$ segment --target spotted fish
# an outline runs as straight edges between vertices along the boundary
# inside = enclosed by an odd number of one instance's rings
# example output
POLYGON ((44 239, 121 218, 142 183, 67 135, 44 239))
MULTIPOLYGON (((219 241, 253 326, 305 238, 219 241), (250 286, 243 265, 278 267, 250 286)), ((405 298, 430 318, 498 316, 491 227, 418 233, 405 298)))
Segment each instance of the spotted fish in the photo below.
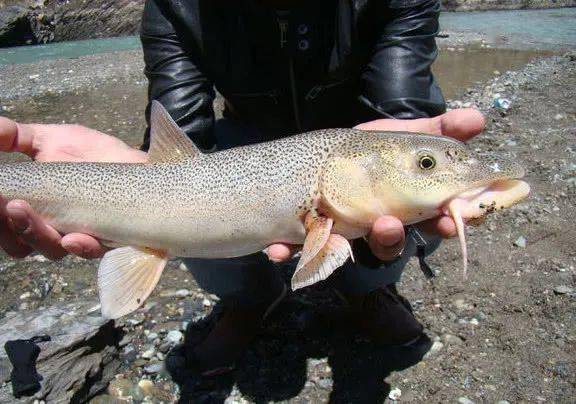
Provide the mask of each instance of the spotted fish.
POLYGON ((394 215, 407 225, 442 215, 449 215, 456 220, 465 264, 467 255, 464 234, 464 219, 481 217, 487 212, 509 206, 527 196, 530 187, 520 179, 525 171, 515 162, 495 157, 475 154, 462 143, 446 137, 396 132, 371 132, 349 129, 326 129, 259 144, 208 154, 201 153, 179 128, 159 103, 153 102, 151 110, 151 143, 148 163, 110 163, 30 162, 0 165, 0 193, 8 199, 25 199, 49 224, 62 233, 81 232, 95 236, 112 249, 102 259, 97 273, 102 315, 117 319, 138 308, 155 288, 169 257, 222 258, 237 257, 257 252, 276 242, 304 245, 292 281, 293 289, 308 286, 326 278, 352 256, 349 240, 366 236, 375 220, 382 215, 394 215))

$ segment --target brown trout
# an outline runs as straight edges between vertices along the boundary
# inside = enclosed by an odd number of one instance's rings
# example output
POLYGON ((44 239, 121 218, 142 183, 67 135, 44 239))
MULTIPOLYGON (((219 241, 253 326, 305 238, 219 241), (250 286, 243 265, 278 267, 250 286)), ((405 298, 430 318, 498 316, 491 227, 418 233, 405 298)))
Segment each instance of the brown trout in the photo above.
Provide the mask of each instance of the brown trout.
POLYGON ((349 240, 366 236, 375 220, 382 215, 394 215, 407 225, 442 215, 450 215, 456 221, 465 265, 467 258, 463 221, 515 204, 529 193, 529 186, 521 180, 525 171, 515 162, 492 156, 475 154, 462 143, 447 137, 397 132, 372 132, 349 129, 320 130, 277 140, 209 154, 202 154, 179 128, 159 103, 153 101, 151 116, 151 144, 148 163, 113 163, 25 162, 0 165, 0 192, 6 199, 25 199, 49 224, 62 233, 80 232, 92 235, 114 249, 105 254, 97 271, 102 314, 110 318, 118 318, 138 308, 155 288, 169 257, 228 258, 255 253, 274 243, 303 244, 302 252, 292 280, 293 290, 310 285, 326 278, 352 256, 349 240))

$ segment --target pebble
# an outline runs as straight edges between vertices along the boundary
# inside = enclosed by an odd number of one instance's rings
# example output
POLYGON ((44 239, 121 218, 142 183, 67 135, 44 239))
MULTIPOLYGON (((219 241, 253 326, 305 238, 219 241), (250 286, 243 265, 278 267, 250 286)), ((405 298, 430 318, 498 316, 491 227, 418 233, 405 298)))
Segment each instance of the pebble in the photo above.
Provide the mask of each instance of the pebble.
POLYGON ((190 290, 186 289, 180 289, 176 290, 172 289, 168 289, 160 293, 160 296, 165 297, 172 297, 183 298, 191 295, 192 293, 190 290))
POLYGON ((473 401, 468 398, 464 396, 460 397, 459 397, 457 401, 460 404, 474 404, 474 401, 473 401))
POLYGON ((144 396, 151 396, 153 392, 154 388, 154 384, 151 380, 145 379, 139 380, 138 387, 142 392, 144 396))
POLYGON ((441 338, 443 342, 447 345, 459 345, 463 343, 463 341, 460 337, 450 334, 443 334, 441 338))
POLYGON ((468 303, 463 299, 455 299, 453 302, 455 308, 462 311, 471 310, 474 308, 473 304, 469 303, 468 303))
POLYGON ((555 294, 570 294, 574 293, 574 289, 566 285, 565 285, 554 286, 553 290, 555 294))
POLYGON ((154 348, 150 348, 142 353, 141 357, 145 359, 150 359, 155 356, 155 350, 154 348))
POLYGON ((510 402, 506 400, 500 400, 495 404, 510 404, 510 402))
POLYGON ((444 344, 442 342, 438 341, 434 341, 430 349, 425 355, 424 357, 427 358, 439 352, 444 346, 444 344))
POLYGON ((133 383, 129 379, 123 378, 118 378, 111 381, 108 387, 108 394, 113 397, 122 398, 126 398, 130 395, 130 391, 131 391, 133 387, 133 383))
POLYGON ((157 362, 159 363, 155 363, 147 365, 143 369, 145 373, 150 374, 156 374, 162 371, 164 367, 164 364, 161 362, 157 362))
POLYGON ((181 331, 177 330, 172 330, 165 336, 165 341, 174 344, 180 343, 183 338, 183 334, 181 331))
POLYGON ((391 390, 388 395, 388 398, 393 401, 398 401, 400 398, 402 394, 401 389, 399 388, 395 388, 391 390))
POLYGON ((149 341, 152 341, 156 339, 157 337, 158 339, 158 334, 154 332, 151 332, 146 335, 146 339, 149 341))
POLYGON ((525 237, 524 236, 520 236, 512 243, 516 246, 520 248, 525 248, 527 242, 525 237))

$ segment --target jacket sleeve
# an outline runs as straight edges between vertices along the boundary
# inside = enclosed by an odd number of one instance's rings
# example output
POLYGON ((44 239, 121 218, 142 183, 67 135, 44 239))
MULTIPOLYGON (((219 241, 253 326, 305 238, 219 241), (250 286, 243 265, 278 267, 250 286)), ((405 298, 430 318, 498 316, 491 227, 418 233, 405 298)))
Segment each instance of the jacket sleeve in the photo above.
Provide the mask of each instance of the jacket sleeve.
POLYGON ((438 21, 440 8, 439 0, 389 0, 376 30, 376 42, 369 60, 362 73, 363 91, 359 100, 380 115, 402 119, 410 119, 435 116, 445 112, 445 101, 431 71, 431 66, 437 55, 435 37, 439 29, 438 21))
POLYGON ((186 45, 176 29, 177 23, 166 2, 159 0, 147 0, 145 5, 140 36, 143 48, 145 65, 145 74, 149 81, 148 92, 149 103, 146 109, 147 128, 142 148, 146 151, 149 146, 150 130, 150 100, 157 100, 163 105, 181 128, 196 144, 200 148, 206 150, 211 149, 215 143, 213 131, 214 121, 213 101, 215 94, 212 83, 202 71, 196 52, 191 44, 186 45))

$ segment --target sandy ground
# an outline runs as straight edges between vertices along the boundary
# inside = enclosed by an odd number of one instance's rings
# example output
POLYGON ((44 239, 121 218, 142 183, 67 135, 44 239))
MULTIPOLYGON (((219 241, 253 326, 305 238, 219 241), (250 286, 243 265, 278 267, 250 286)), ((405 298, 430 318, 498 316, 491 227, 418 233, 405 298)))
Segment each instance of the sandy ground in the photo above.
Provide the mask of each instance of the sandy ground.
MULTIPOLYGON (((468 90, 452 107, 470 103, 487 112, 488 127, 484 135, 472 143, 472 147, 514 157, 525 164, 533 191, 530 198, 517 206, 489 217, 481 227, 471 229, 468 236, 471 261, 468 280, 462 278, 460 257, 456 241, 445 242, 430 261, 439 274, 432 284, 426 281, 414 264, 408 267, 399 289, 413 302, 417 318, 425 325, 428 338, 409 348, 382 348, 361 339, 346 327, 345 314, 331 290, 319 286, 289 296, 266 325, 262 333, 232 376, 222 379, 214 391, 190 394, 188 385, 178 386, 161 366, 168 349, 165 341, 210 312, 217 301, 197 288, 192 278, 174 261, 148 303, 127 321, 127 329, 134 338, 132 347, 122 352, 126 368, 106 393, 92 402, 117 402, 118 395, 132 395, 133 401, 170 402, 180 397, 189 402, 266 402, 271 401, 357 403, 386 401, 392 395, 404 402, 574 402, 576 395, 576 317, 576 233, 572 221, 576 199, 576 107, 573 96, 576 85, 575 55, 546 59, 468 90), (504 114, 490 107, 497 93, 511 100, 511 108, 504 114), (145 377, 155 382, 147 400, 136 384, 145 377)), ((95 298, 95 263, 71 257, 54 264, 37 255, 22 261, 0 258, 0 316, 11 310, 24 310, 65 300, 95 298)), ((47 120, 57 122, 90 117, 85 123, 131 139, 143 129, 142 120, 130 114, 142 105, 132 97, 145 97, 141 76, 131 70, 117 82, 130 83, 133 93, 105 91, 113 108, 102 106, 102 98, 86 99, 81 107, 74 102, 83 94, 72 87, 36 98, 6 103, 5 116, 43 118, 53 101, 69 100, 47 120)), ((0 85, 5 89, 5 75, 0 73, 0 85)))

